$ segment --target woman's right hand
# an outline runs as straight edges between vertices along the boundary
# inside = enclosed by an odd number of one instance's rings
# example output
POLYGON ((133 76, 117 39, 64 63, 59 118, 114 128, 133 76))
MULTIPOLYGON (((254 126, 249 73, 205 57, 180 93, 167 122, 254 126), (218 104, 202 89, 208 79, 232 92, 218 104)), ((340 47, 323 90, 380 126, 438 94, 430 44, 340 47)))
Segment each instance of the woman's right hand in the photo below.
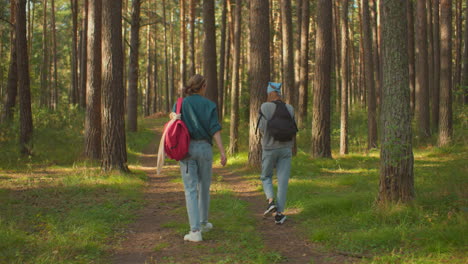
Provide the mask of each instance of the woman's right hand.
POLYGON ((223 151, 220 155, 220 163, 223 167, 224 166, 227 164, 227 158, 224 152, 223 151))

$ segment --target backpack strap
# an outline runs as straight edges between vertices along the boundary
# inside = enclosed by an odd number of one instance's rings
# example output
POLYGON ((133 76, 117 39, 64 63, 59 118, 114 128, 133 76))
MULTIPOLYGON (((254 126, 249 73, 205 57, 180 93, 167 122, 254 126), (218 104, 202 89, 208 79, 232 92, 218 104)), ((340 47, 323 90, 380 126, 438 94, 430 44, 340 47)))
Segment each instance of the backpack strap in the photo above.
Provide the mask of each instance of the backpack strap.
POLYGON ((177 101, 176 110, 176 114, 180 114, 181 113, 181 109, 184 98, 183 97, 179 97, 177 101))
POLYGON ((262 117, 265 117, 266 118, 262 112, 260 108, 259 112, 259 116, 256 127, 255 134, 259 133, 258 132, 259 124, 261 120, 262 117))

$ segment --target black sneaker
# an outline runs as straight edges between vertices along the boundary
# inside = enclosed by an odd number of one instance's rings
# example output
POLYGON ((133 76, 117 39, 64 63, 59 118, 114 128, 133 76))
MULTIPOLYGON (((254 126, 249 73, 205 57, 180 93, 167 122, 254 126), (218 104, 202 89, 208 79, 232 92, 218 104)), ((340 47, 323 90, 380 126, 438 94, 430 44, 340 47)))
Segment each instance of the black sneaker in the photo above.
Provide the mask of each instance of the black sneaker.
POLYGON ((275 223, 278 224, 283 224, 285 221, 287 217, 284 215, 280 213, 279 213, 275 215, 275 223))
POLYGON ((276 205, 274 201, 272 201, 272 202, 268 204, 267 209, 264 213, 264 216, 268 216, 270 215, 277 210, 276 205))

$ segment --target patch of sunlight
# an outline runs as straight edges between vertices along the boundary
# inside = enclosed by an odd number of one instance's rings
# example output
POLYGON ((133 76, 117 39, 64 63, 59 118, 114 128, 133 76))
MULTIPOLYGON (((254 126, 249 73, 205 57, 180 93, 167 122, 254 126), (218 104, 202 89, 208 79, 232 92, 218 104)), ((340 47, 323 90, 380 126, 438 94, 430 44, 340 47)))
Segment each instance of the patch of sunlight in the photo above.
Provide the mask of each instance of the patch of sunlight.
POLYGON ((303 208, 294 207, 292 208, 287 208, 285 214, 290 215, 298 215, 302 213, 303 209, 303 208))
POLYGON ((322 170, 321 171, 325 173, 338 174, 369 174, 373 172, 377 172, 378 170, 377 166, 376 168, 370 169, 361 168, 349 169, 346 170, 341 168, 335 169, 322 168, 322 170))
POLYGON ((133 155, 140 157, 143 157, 144 155, 142 152, 134 151, 130 149, 127 149, 127 152, 130 156, 130 154, 133 155))
POLYGON ((336 181, 331 181, 317 180, 312 183, 310 179, 299 179, 293 178, 289 180, 290 185, 307 186, 307 185, 316 187, 331 188, 335 188, 342 187, 340 183, 336 181))

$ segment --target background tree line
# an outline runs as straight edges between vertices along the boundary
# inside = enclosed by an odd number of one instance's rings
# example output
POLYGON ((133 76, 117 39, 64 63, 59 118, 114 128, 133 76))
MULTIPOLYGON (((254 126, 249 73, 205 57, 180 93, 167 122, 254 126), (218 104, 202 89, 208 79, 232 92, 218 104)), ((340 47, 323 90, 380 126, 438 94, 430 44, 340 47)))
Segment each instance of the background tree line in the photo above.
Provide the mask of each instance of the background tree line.
POLYGON ((0 73, 1 119, 6 125, 19 115, 20 128, 18 132, 22 153, 31 155, 33 129, 32 116, 37 109, 45 108, 55 112, 59 108, 79 107, 85 111, 84 150, 86 156, 100 161, 104 170, 119 169, 127 172, 125 129, 136 132, 138 117, 169 112, 176 97, 180 95, 185 82, 193 73, 203 73, 209 85, 207 97, 218 103, 219 115, 230 123, 229 151, 232 155, 239 151, 239 140, 247 136, 238 134, 240 125, 249 123, 249 164, 258 167, 261 158, 260 137, 254 133, 259 105, 266 100, 265 88, 268 81, 282 81, 285 101, 294 106, 299 127, 311 130, 312 146, 300 146, 313 156, 331 158, 331 118, 335 112, 340 120, 340 154, 345 155, 349 152, 349 116, 364 109, 367 114, 367 149, 381 148, 381 200, 410 200, 412 196, 412 120, 417 142, 429 142, 432 135, 436 134, 439 146, 450 144, 453 133, 452 103, 463 105, 467 103, 468 67, 468 3, 461 0, 400 1, 370 0, 311 1, 303 0, 196 0, 178 1, 170 0, 13 0, 0 3, 0 58, 0 73), (404 175, 403 181, 392 181, 399 175, 404 175), (391 41, 397 36, 401 42, 391 41), (391 194, 396 188, 400 193, 391 194))

